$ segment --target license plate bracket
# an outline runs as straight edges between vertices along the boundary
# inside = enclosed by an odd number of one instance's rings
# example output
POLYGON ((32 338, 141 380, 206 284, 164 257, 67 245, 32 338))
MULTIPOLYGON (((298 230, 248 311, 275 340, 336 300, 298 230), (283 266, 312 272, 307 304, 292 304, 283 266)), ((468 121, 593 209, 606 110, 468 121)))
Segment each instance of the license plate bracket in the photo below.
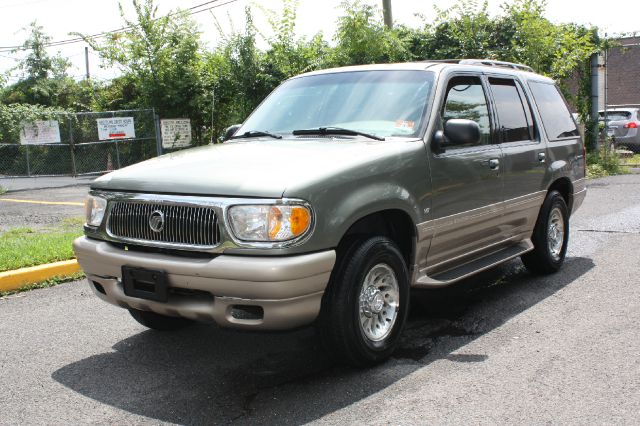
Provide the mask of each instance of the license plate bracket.
POLYGON ((165 271, 127 266, 122 266, 122 277, 123 289, 126 296, 167 303, 168 299, 168 285, 167 274, 165 271))

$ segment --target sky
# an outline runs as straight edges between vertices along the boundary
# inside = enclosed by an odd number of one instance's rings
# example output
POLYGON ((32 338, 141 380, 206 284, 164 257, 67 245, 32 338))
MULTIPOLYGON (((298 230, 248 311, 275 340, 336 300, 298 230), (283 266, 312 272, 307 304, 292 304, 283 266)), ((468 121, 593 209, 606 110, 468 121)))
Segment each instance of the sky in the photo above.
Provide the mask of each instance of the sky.
MULTIPOLYGON (((26 53, 20 52, 14 53, 6 51, 2 46, 14 46, 22 44, 28 34, 23 29, 35 20, 55 42, 75 37, 68 33, 94 34, 120 28, 124 25, 118 9, 118 0, 0 0, 0 73, 8 72, 12 82, 19 77, 20 72, 12 69, 26 53)), ((620 7, 605 8, 603 0, 547 0, 546 17, 555 23, 572 22, 597 26, 602 34, 619 34, 640 31, 640 21, 635 13, 621 13, 620 7)), ((203 40, 210 46, 215 46, 220 36, 216 28, 215 19, 219 22, 225 32, 244 28, 244 7, 253 6, 256 27, 264 34, 269 36, 269 26, 260 7, 277 11, 281 9, 281 0, 220 0, 205 7, 218 6, 210 11, 193 15, 203 33, 203 40)), ((339 7, 341 0, 300 0, 296 28, 299 35, 310 36, 322 31, 328 41, 334 35, 336 18, 341 14, 339 7)), ((392 0, 394 22, 416 27, 421 25, 422 21, 416 14, 420 14, 428 20, 435 16, 434 5, 440 8, 448 8, 454 2, 438 0, 392 0)), ((78 80, 85 75, 84 50, 85 42, 72 44, 50 48, 51 55, 59 52, 73 64, 69 74, 78 80)), ((206 0, 156 0, 160 14, 166 14, 178 8, 186 9, 206 2, 206 0)), ((90 72, 93 78, 108 79, 117 75, 117 70, 101 68, 98 56, 90 50, 90 72)), ((512 0, 489 0, 489 12, 495 15, 500 12, 500 5, 512 0)), ((122 0, 123 7, 129 18, 133 16, 130 0, 122 0)), ((381 5, 383 0, 363 0, 370 4, 381 5)))

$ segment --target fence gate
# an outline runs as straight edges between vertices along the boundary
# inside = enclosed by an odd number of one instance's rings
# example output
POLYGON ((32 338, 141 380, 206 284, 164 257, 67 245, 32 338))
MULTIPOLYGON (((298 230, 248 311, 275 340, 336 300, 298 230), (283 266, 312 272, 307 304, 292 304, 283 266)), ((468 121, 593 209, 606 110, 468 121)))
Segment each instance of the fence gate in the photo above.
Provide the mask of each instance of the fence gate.
POLYGON ((14 177, 27 176, 72 176, 98 174, 124 167, 162 154, 162 149, 159 131, 159 119, 152 108, 142 110, 126 110, 106 112, 89 112, 59 115, 53 119, 58 122, 60 142, 52 143, 21 143, 17 140, 10 143, 0 143, 0 176, 14 177))

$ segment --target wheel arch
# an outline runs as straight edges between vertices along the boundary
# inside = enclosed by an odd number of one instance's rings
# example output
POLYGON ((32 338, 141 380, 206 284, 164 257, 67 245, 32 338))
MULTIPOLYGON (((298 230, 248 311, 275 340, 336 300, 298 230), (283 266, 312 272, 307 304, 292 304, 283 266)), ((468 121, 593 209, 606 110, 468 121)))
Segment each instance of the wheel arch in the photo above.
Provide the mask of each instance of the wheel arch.
POLYGON ((360 217, 351 224, 341 238, 338 247, 338 253, 347 248, 348 244, 355 238, 359 236, 384 236, 392 240, 398 245, 406 264, 407 268, 410 274, 414 262, 414 258, 416 247, 416 242, 417 230, 414 222, 409 213, 401 209, 394 208, 381 210, 360 217))
POLYGON ((567 206, 569 214, 571 214, 573 205, 573 185, 571 181, 568 177, 560 177, 551 183, 548 189, 548 193, 555 190, 559 192, 562 196, 567 206))

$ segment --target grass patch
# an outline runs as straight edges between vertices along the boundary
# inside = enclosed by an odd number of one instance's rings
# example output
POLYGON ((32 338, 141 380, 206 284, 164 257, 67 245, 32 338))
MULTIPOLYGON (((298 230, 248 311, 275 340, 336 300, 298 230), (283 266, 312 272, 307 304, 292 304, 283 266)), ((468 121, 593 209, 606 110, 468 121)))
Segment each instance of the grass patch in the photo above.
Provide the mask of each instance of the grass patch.
POLYGON ((0 272, 65 260, 69 260, 75 257, 72 248, 72 241, 83 234, 82 226, 83 221, 80 217, 66 220, 55 226, 34 229, 30 228, 15 228, 0 234, 0 272))
POLYGON ((0 187, 0 195, 2 195, 6 193, 7 191, 7 189, 1 186, 0 187))
POLYGON ((634 154, 632 157, 623 159, 622 161, 626 164, 631 165, 640 165, 640 154, 634 154))
POLYGON ((83 272, 79 272, 69 276, 54 277, 48 280, 39 283, 27 284, 23 286, 18 289, 9 291, 0 291, 0 298, 8 296, 26 291, 37 289, 47 288, 55 286, 64 283, 68 282, 75 281, 85 278, 85 274, 83 272))

